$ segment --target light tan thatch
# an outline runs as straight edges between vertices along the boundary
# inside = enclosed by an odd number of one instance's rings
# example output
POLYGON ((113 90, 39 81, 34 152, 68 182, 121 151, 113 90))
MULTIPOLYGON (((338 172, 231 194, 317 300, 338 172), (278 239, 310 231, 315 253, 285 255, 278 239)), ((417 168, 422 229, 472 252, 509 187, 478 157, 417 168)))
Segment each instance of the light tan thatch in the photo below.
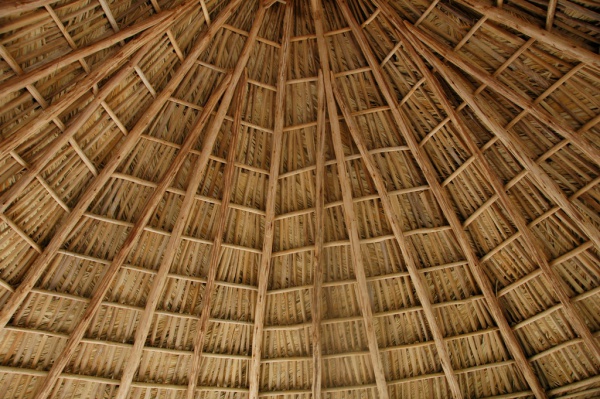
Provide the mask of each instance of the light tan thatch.
POLYGON ((197 398, 206 399, 587 398, 600 397, 600 3, 594 0, 5 0, 0 1, 0 392, 2 398, 197 398))

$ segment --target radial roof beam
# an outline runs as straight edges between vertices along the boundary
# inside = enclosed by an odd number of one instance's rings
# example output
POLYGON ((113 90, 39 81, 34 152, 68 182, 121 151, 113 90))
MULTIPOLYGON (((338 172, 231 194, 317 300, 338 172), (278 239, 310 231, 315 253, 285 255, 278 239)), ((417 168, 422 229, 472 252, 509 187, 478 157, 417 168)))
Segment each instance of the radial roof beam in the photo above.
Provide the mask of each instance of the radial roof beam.
MULTIPOLYGON (((488 181, 494 189, 505 210, 513 220, 518 230, 522 234, 533 258, 537 262, 545 277, 563 305, 569 320, 589 350, 596 359, 600 359, 600 345, 581 316, 568 294, 563 280, 552 268, 545 255, 541 244, 528 225, 525 219, 506 192, 502 180, 469 134, 468 129, 446 96, 439 82, 425 64, 411 44, 405 39, 405 47, 412 60, 423 74, 429 86, 437 97, 445 112, 449 116, 459 135, 471 153, 479 162, 488 181)), ((421 52, 421 55, 428 59, 431 65, 439 71, 448 67, 429 52, 421 52)))
POLYGON ((323 76, 321 71, 319 71, 317 87, 318 96, 317 109, 317 125, 316 129, 317 141, 317 154, 315 174, 316 183, 315 192, 315 246, 313 256, 314 273, 313 274, 313 288, 311 300, 312 328, 313 370, 312 393, 314 399, 320 399, 322 386, 322 352, 321 331, 322 309, 323 261, 322 257, 323 253, 324 233, 324 191, 325 169, 325 146, 326 109, 326 105, 323 76))
POLYGON ((358 232, 357 220, 354 210, 351 187, 345 160, 335 99, 332 86, 328 51, 323 29, 323 8, 320 0, 311 0, 311 5, 315 26, 317 43, 325 90, 326 102, 332 134, 332 139, 343 200, 342 204, 344 217, 351 245, 352 260, 357 282, 357 295, 362 315, 378 394, 379 399, 389 399, 388 388, 376 336, 373 314, 362 257, 358 232))
POLYGON ((387 192, 382 174, 372 157, 358 127, 354 121, 349 108, 334 83, 334 93, 350 132, 360 152, 378 193, 384 210, 402 254, 419 300, 433 336, 436 349, 448 384, 453 397, 457 399, 463 398, 457 378, 452 365, 442 331, 437 322, 435 313, 431 303, 430 294, 417 267, 412 253, 409 249, 391 200, 387 192))
MULTIPOLYGON (((235 147, 241 122, 241 112, 246 83, 246 79, 241 79, 250 53, 254 44, 254 38, 250 37, 239 59, 236 67, 232 75, 232 80, 224 95, 216 115, 211 124, 210 129, 206 132, 201 153, 192 168, 190 179, 179 214, 163 256, 163 260, 155 278, 148 297, 144 311, 138 324, 134 339, 134 344, 124 368, 118 393, 115 399, 125 399, 140 362, 147 336, 151 326, 156 307, 164 289, 172 263, 175 259, 180 245, 183 232, 188 220, 196 198, 196 193, 213 150, 215 142, 232 99, 237 84, 236 108, 228 155, 223 184, 224 188, 223 198, 218 218, 218 227, 211 254, 211 260, 205 293, 208 297, 212 294, 220 252, 220 246, 226 221, 230 195, 232 187, 231 181, 235 167, 235 147)), ((195 393, 195 384, 199 367, 193 367, 197 364, 195 355, 190 378, 191 392, 195 393)), ((198 331, 207 330, 200 323, 198 331)))
MULTIPOLYGON (((258 288, 254 319, 252 343, 252 355, 249 368, 249 399, 257 399, 259 395, 260 377, 260 366, 261 362, 268 283, 269 278, 274 237, 277 188, 283 141, 283 131, 285 120, 285 97, 287 70, 293 26, 293 3, 289 0, 285 7, 285 11, 277 77, 277 89, 275 99, 274 127, 270 163, 270 168, 266 198, 266 211, 262 253, 258 273, 258 288)), ((264 6, 260 8, 261 12, 265 12, 264 6)))
POLYGON ((473 9, 495 22, 499 23, 533 38, 544 44, 581 62, 600 68, 600 55, 594 53, 582 47, 577 45, 561 36, 550 32, 530 23, 519 17, 501 8, 491 5, 489 1, 475 0, 456 0, 456 1, 473 9))
POLYGON ((77 62, 81 59, 112 46, 118 43, 150 28, 173 16, 174 10, 169 10, 157 14, 145 20, 83 48, 71 52, 51 62, 45 64, 22 75, 16 76, 0 85, 0 98, 4 98, 12 92, 26 88, 27 85, 32 84, 41 79, 72 63, 77 62))
MULTIPOLYGON (((600 231, 568 198, 556 183, 539 164, 535 162, 535 156, 516 134, 502 126, 497 120, 488 118, 492 123, 494 127, 489 126, 491 130, 502 142, 522 165, 529 171, 530 175, 537 183, 563 210, 588 236, 596 246, 600 249, 600 231)), ((414 46, 423 54, 427 54, 428 61, 439 64, 431 53, 417 38, 423 40, 424 36, 415 32, 411 25, 406 24, 399 26, 402 22, 394 21, 396 26, 410 42, 414 46)), ((461 77, 452 78, 444 77, 455 86, 464 86, 464 83, 459 83, 455 80, 464 81, 461 77)), ((475 102, 473 94, 469 91, 468 96, 476 106, 472 109, 482 112, 482 106, 475 102)), ((588 150, 592 151, 591 160, 600 160, 600 155, 594 156, 596 150, 593 144, 589 144, 588 150)), ((468 71, 468 62, 457 62, 456 65, 468 71)), ((443 55, 452 62, 457 61, 449 53, 443 55)), ((450 69, 444 66, 445 75, 450 74, 450 69)), ((489 85, 496 81, 493 79, 489 82, 484 82, 489 85)), ((583 204, 577 204, 583 208, 588 208, 583 204)), ((461 97, 466 100, 462 93, 465 89, 461 90, 461 97)), ((468 105, 472 103, 467 100, 468 105)))
POLYGON ((4 327, 35 285, 55 256, 100 190, 109 179, 123 159, 135 146, 142 134, 158 114, 189 70, 195 65, 197 59, 207 46, 218 30, 236 9, 241 0, 232 0, 221 12, 219 16, 199 38, 188 56, 166 86, 150 105, 120 145, 117 151, 93 180, 79 199, 77 203, 62 223, 44 250, 30 266, 21 283, 10 296, 0 311, 0 330, 4 327))
MULTIPOLYGON (((462 399, 463 397, 456 375, 454 371, 442 331, 436 320, 436 316, 432 307, 430 293, 419 271, 412 253, 407 243, 398 218, 387 191, 384 179, 379 168, 373 160, 366 143, 359 130, 354 120, 349 107, 337 87, 332 74, 332 82, 334 93, 352 137, 360 152, 378 193, 385 213, 390 224, 405 261, 406 265, 434 339, 435 344, 448 385, 455 399, 462 399)), ((364 33, 353 16, 345 0, 338 0, 339 6, 355 37, 361 48, 370 48, 364 33)), ((367 59, 373 54, 365 54, 367 59)))
MULTIPOLYGON (((71 105, 108 75, 112 69, 119 65, 125 60, 129 59, 136 51, 164 32, 168 27, 177 17, 182 15, 182 13, 172 13, 170 18, 165 18, 145 31, 138 37, 131 40, 114 54, 103 62, 89 74, 80 81, 73 85, 68 92, 57 101, 41 112, 32 120, 21 127, 0 143, 0 159, 2 159, 12 151, 25 142, 41 128, 50 122, 71 106, 71 105)), ((165 11, 165 17, 169 16, 167 15, 165 11)))
POLYGON ((567 139, 579 150, 585 154, 591 159, 600 159, 600 152, 592 141, 576 133, 573 129, 569 128, 567 123, 554 116, 536 102, 529 99, 501 83, 493 76, 473 63, 467 60, 457 52, 446 46, 441 44, 435 39, 418 28, 413 26, 407 25, 412 34, 425 43, 435 51, 451 62, 518 106, 525 112, 530 114, 567 139))
POLYGON ((55 3, 61 0, 5 0, 0 3, 0 15, 9 15, 13 13, 22 13, 28 11, 54 3, 55 3))
POLYGON ((546 30, 551 32, 554 21, 556 9, 558 2, 558 0, 550 0, 548 4, 548 8, 546 22, 546 30))
MULTIPOLYGON (((196 124, 186 138, 175 158, 146 202, 140 214, 139 218, 131 229, 127 237, 119 251, 115 256, 104 273, 101 280, 94 288, 94 292, 84 314, 71 333, 64 348, 53 364, 47 376, 44 380, 36 394, 36 399, 44 399, 48 397, 60 375, 77 348, 101 304, 119 270, 142 235, 145 228, 161 200, 182 166, 190 152, 197 143, 203 130, 219 100, 231 82, 231 75, 227 75, 223 80, 218 88, 213 92, 196 124)), ((208 137, 206 145, 211 149, 215 138, 208 137)), ((125 370, 129 376, 131 367, 125 370)), ((205 164, 208 160, 208 156, 204 156, 205 164)), ((141 319, 140 323, 147 322, 141 319)), ((156 279, 161 278, 160 274, 156 279)), ((149 300, 158 300, 153 298, 149 300)))
POLYGON ((52 141, 39 155, 36 159, 12 186, 0 196, 0 214, 3 214, 10 205, 47 165, 58 151, 71 140, 71 139, 98 109, 101 104, 114 89, 124 81, 134 69, 154 43, 147 43, 143 48, 139 50, 133 58, 123 67, 104 85, 80 114, 78 114, 61 135, 52 141))
MULTIPOLYGON (((94 165, 83 151, 75 139, 71 137, 68 142, 84 163, 90 170, 93 175, 97 175, 97 171, 94 165)), ((9 65, 17 75, 21 75, 25 72, 5 48, 4 46, 0 44, 0 55, 9 65)), ((26 90, 29 92, 33 99, 38 102, 42 109, 48 108, 49 104, 39 91, 33 84, 26 85, 26 90)), ((58 129, 64 134, 66 128, 63 122, 58 118, 56 117, 51 120, 58 129)), ((79 61, 85 68, 86 72, 89 72, 89 67, 83 58, 79 61)), ((146 53, 148 47, 146 45, 138 54, 134 59, 138 57, 140 52, 146 53)), ((16 158, 18 155, 11 153, 11 157, 16 158)))
MULTIPOLYGON (((485 297, 488 307, 500 330, 507 346, 513 356, 518 367, 538 399, 546 398, 547 396, 542 386, 509 324, 506 319, 501 306, 490 282, 474 252, 450 201, 447 194, 442 188, 439 182, 433 165, 421 148, 398 106, 397 100, 388 85, 381 68, 369 46, 363 45, 359 42, 381 92, 390 106, 392 115, 405 139, 414 157, 421 169, 429 185, 453 231, 463 252, 467 259, 472 272, 485 297)), ((382 2, 380 6, 383 14, 392 22, 394 16, 388 4, 382 2)))
MULTIPOLYGON (((280 0, 262 0, 261 3, 263 7, 268 8, 275 4, 275 3, 280 2, 284 4, 286 4, 286 1, 280 0)), ((293 0, 287 0, 290 2, 293 0)))
POLYGON ((247 77, 245 74, 238 84, 238 88, 235 98, 235 105, 234 118, 223 180, 223 195, 217 218, 217 224, 209 264, 199 321, 196 326, 197 331, 194 341, 194 349, 188 383, 187 394, 187 399, 193 399, 196 392, 197 382, 200 369, 203 347, 209 320, 212 303, 212 297, 216 281, 216 276, 221 254, 221 247, 228 217, 229 206, 233 184, 233 177, 235 169, 235 158, 239 133, 241 129, 241 120, 245 94, 247 87, 247 77))

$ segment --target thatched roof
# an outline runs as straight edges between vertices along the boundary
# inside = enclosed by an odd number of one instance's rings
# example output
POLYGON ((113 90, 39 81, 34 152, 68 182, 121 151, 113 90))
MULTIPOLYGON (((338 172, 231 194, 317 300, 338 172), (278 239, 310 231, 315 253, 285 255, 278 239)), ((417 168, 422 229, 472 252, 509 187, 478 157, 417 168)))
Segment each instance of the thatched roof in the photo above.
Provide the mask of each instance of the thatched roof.
POLYGON ((600 4, 593 0, 158 0, 3 0, 0 7, 0 394, 5 398, 329 398, 599 398, 600 394, 600 4))

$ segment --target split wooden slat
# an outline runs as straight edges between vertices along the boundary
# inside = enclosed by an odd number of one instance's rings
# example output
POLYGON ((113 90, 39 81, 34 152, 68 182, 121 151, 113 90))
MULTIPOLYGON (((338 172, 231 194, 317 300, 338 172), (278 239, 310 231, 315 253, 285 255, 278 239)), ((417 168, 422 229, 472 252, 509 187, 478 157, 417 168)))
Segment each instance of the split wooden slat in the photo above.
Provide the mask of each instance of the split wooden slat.
POLYGON ((546 30, 551 31, 554 21, 554 19, 558 2, 558 0, 550 0, 548 4, 548 8, 546 22, 546 30))

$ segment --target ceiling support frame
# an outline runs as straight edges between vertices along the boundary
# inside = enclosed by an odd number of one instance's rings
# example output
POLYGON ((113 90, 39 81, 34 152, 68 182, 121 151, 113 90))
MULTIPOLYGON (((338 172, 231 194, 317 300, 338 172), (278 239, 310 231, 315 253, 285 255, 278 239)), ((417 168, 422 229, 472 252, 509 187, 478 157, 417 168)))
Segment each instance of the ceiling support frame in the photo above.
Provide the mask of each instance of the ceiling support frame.
POLYGON ((563 37, 548 31, 526 21, 522 18, 518 17, 502 8, 491 5, 487 1, 477 0, 456 0, 457 2, 470 8, 485 16, 490 20, 508 27, 531 37, 542 43, 583 63, 595 66, 596 68, 600 68, 600 55, 594 53, 580 46, 574 45, 563 37))
MULTIPOLYGON (((152 25, 138 37, 134 38, 85 77, 69 88, 68 92, 55 102, 50 105, 32 120, 22 126, 9 136, 0 142, 0 160, 6 156, 28 140, 34 134, 47 124, 57 117, 88 92, 112 71, 114 67, 126 60, 142 47, 163 33, 171 23, 172 19, 167 17, 172 14, 164 11, 164 17, 160 19, 159 23, 152 25)), ((29 84, 34 85, 35 79, 31 81, 23 81, 20 89, 24 89, 29 84)), ((72 62, 76 62, 83 57, 79 53, 79 58, 75 57, 71 58, 72 62)), ((25 74, 17 78, 22 79, 29 75, 25 74)), ((180 16, 180 13, 174 16, 180 16)))
POLYGON ((462 56, 454 50, 442 44, 420 29, 408 24, 405 20, 404 23, 408 28, 407 29, 422 42, 425 43, 436 52, 443 56, 447 60, 451 62, 480 81, 488 87, 507 99, 523 110, 518 117, 519 120, 527 114, 529 114, 562 136, 565 140, 569 140, 573 146, 586 155, 592 160, 596 159, 600 159, 600 150, 596 149, 592 141, 577 133, 574 129, 570 128, 566 122, 558 117, 553 115, 539 104, 540 100, 533 101, 530 99, 499 82, 497 78, 487 72, 478 66, 468 61, 462 56))

